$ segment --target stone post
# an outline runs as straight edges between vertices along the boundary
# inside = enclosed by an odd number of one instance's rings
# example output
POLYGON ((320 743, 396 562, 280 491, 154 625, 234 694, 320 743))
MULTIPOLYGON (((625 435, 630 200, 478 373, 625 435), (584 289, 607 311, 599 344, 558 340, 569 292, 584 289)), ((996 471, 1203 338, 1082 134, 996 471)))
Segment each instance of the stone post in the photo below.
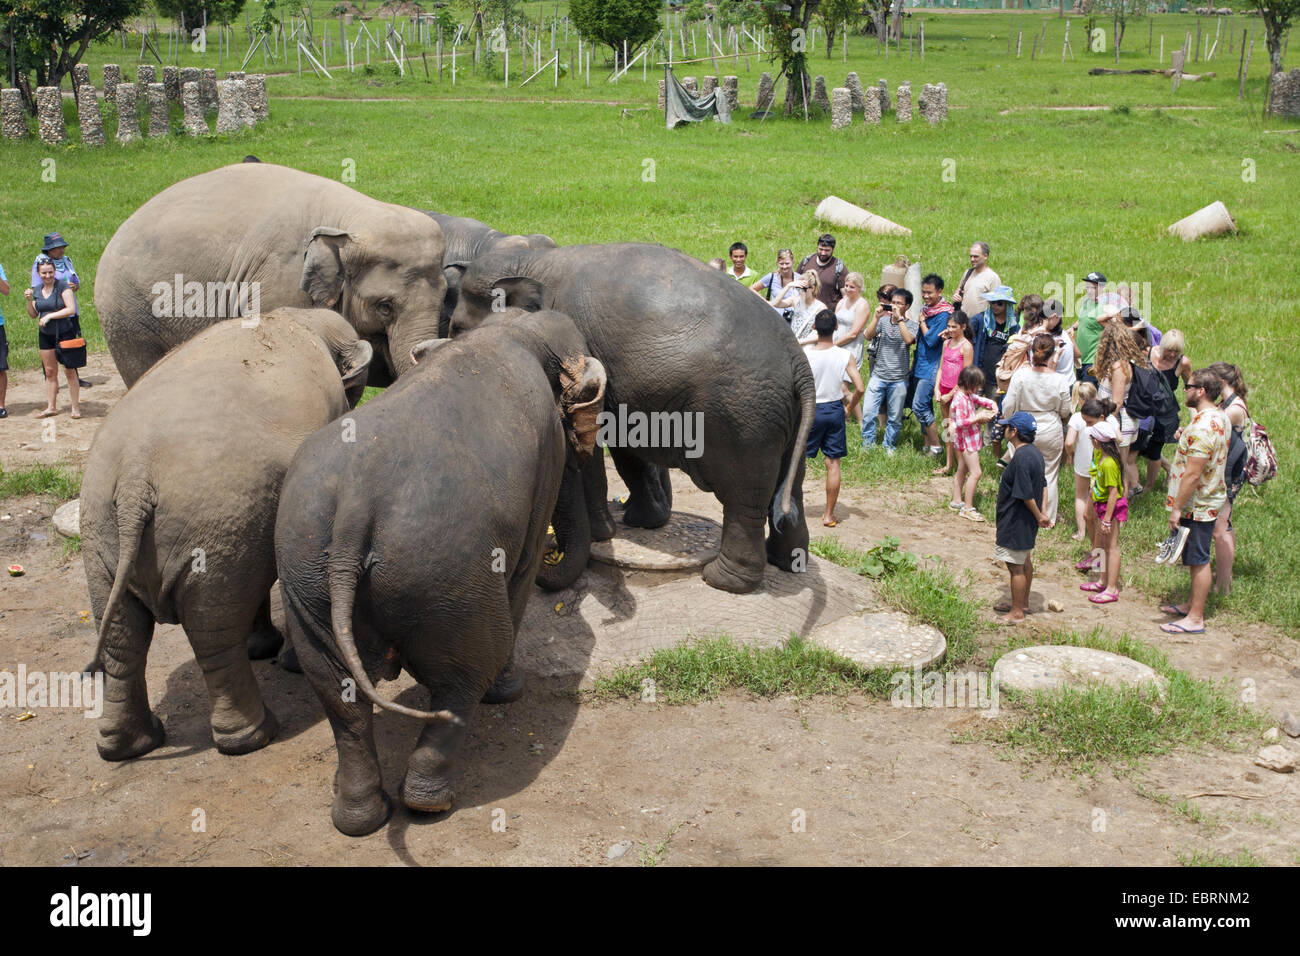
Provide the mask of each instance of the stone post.
POLYGON ((896 101, 897 105, 896 110, 896 117, 899 122, 910 122, 912 119, 912 107, 910 82, 904 81, 897 89, 896 101))
POLYGON ((73 68, 73 88, 78 91, 78 98, 80 95, 80 90, 82 86, 91 85, 89 66, 83 63, 78 63, 73 68))
POLYGON ((717 89, 718 81, 717 76, 709 75, 705 75, 702 80, 701 96, 705 96, 717 89))
POLYGON ((846 80, 845 87, 850 91, 852 111, 855 113, 862 113, 865 108, 865 95, 863 87, 857 73, 855 72, 848 72, 846 80))
POLYGON ((137 66, 137 77, 136 81, 137 95, 137 102, 146 97, 149 84, 151 84, 157 81, 155 65, 142 63, 137 66))
POLYGON ((205 113, 215 112, 219 106, 219 101, 215 68, 202 68, 201 90, 205 113))
POLYGON ((88 146, 103 146, 105 142, 102 120, 98 105, 95 88, 87 82, 80 87, 78 99, 78 118, 80 134, 83 145, 88 146))
POLYGON ((235 102, 236 118, 240 129, 250 129, 257 123, 248 100, 247 80, 241 79, 233 81, 235 85, 235 102))
POLYGON ((1288 73, 1279 71, 1270 77, 1271 93, 1268 109, 1270 115, 1295 118, 1300 115, 1300 69, 1293 69, 1288 73))
POLYGON ((103 68, 103 78, 104 98, 107 103, 116 103, 116 90, 121 81, 121 73, 119 64, 105 64, 103 68))
POLYGON ((848 127, 851 123, 852 117, 852 102, 851 91, 844 87, 833 88, 831 96, 831 105, 832 129, 839 129, 848 127))
POLYGON ((756 110, 761 112, 771 110, 774 99, 774 82, 769 72, 762 72, 758 84, 756 104, 756 110))
POLYGON ((692 76, 683 78, 682 83, 683 88, 693 97, 698 97, 699 91, 696 78, 692 76))
POLYGON ((28 127, 20 90, 8 87, 0 90, 0 128, 5 139, 12 140, 25 138, 28 134, 28 127))
POLYGON ((873 88, 870 92, 864 95, 864 107, 863 114, 864 122, 871 124, 879 124, 882 118, 880 100, 879 94, 877 89, 873 88))
POLYGON ((658 92, 657 103, 658 109, 662 112, 666 110, 666 80, 658 80, 658 92))
POLYGON ((38 87, 36 93, 39 137, 44 143, 55 145, 68 142, 68 137, 63 116, 61 91, 58 87, 38 87))
POLYGON ((124 144, 141 139, 136 108, 136 87, 128 83, 121 83, 117 88, 118 128, 117 137, 118 142, 124 144))
POLYGON ((888 88, 886 79, 881 78, 878 82, 878 93, 880 100, 880 106, 882 115, 890 110, 890 100, 888 88))
POLYGON ((723 77, 722 85, 728 104, 730 111, 735 112, 739 107, 738 82, 738 77, 734 75, 728 75, 723 77))
POLYGON ((829 112, 831 108, 831 102, 827 94, 824 76, 818 74, 814 81, 814 90, 812 100, 813 105, 824 112, 829 112))
POLYGON ((198 81, 191 81, 183 84, 182 89, 182 101, 184 112, 184 121, 186 132, 190 135, 205 135, 210 132, 207 123, 203 103, 201 86, 198 81))
POLYGON ((269 106, 266 88, 266 76, 262 74, 249 74, 246 79, 247 87, 247 100, 252 116, 252 122, 255 124, 269 117, 269 106))
POLYGON ((226 79, 239 81, 240 80, 246 80, 247 76, 244 71, 228 71, 226 74, 226 79))
POLYGON ((169 133, 168 108, 164 84, 155 82, 149 84, 146 92, 149 118, 148 123, 148 136, 152 138, 165 136, 169 133))
POLYGON ((219 110, 216 125, 216 134, 223 134, 237 132, 240 128, 240 110, 236 102, 237 91, 235 80, 222 80, 217 82, 219 102, 219 110))
POLYGON ((163 67, 163 81, 167 103, 180 103, 180 71, 177 66, 168 65, 163 67))
MULTIPOLYGON (((202 72, 200 68, 190 67, 182 67, 179 71, 179 82, 181 89, 182 101, 183 103, 183 89, 185 84, 191 82, 201 85, 202 77, 202 72)), ((202 94, 200 88, 200 98, 202 94)))

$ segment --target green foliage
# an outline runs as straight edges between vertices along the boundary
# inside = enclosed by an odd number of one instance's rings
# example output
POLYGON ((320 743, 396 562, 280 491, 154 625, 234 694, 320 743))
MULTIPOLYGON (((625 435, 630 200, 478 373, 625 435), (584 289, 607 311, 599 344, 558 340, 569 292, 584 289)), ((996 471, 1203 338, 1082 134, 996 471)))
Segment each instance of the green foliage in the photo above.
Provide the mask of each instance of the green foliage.
POLYGON ((812 17, 822 0, 762 0, 762 8, 767 25, 771 28, 772 46, 769 59, 780 66, 779 76, 787 77, 786 99, 783 112, 787 116, 808 116, 813 92, 807 64, 808 29, 812 17))
POLYGON ((276 16, 277 0, 263 0, 261 13, 253 21, 252 26, 255 32, 272 36, 278 21, 276 16))
POLYGON ((629 58, 656 34, 659 28, 660 0, 570 0, 570 20, 584 36, 611 48, 614 52, 616 65, 621 65, 625 41, 629 58))
POLYGON ((1219 851, 1207 850, 1195 850, 1190 853, 1178 852, 1176 857, 1180 865, 1191 867, 1258 867, 1263 865, 1261 860, 1248 849, 1243 846, 1234 856, 1219 851))
POLYGON ((0 469, 0 499, 31 495, 51 495, 63 500, 71 500, 80 494, 81 477, 79 472, 75 472, 62 465, 48 465, 38 464, 22 470, 7 473, 0 469))
POLYGON ((244 8, 246 0, 154 0, 154 5, 159 15, 170 18, 179 25, 183 16, 187 30, 198 29, 205 21, 211 25, 226 23, 235 23, 238 16, 244 8))
POLYGON ((825 54, 829 59, 833 54, 838 31, 846 24, 849 32, 853 32, 864 17, 864 4, 859 0, 822 0, 818 10, 818 16, 826 32, 825 54))

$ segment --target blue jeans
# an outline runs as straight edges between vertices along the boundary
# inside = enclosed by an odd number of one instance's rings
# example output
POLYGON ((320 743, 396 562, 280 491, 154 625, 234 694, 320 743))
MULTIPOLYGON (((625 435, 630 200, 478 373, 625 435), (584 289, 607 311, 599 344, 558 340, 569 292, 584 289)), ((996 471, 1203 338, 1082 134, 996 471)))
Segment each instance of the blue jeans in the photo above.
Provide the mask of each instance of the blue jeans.
POLYGON ((900 431, 908 383, 906 379, 890 382, 881 381, 876 375, 871 375, 867 384, 867 391, 864 407, 862 438, 863 447, 873 445, 877 428, 877 419, 882 403, 886 403, 887 413, 886 428, 883 443, 885 448, 893 449, 900 431))
POLYGON ((912 406, 913 413, 918 423, 923 429, 934 424, 935 420, 932 403, 934 394, 935 380, 933 376, 916 378, 916 382, 912 406))

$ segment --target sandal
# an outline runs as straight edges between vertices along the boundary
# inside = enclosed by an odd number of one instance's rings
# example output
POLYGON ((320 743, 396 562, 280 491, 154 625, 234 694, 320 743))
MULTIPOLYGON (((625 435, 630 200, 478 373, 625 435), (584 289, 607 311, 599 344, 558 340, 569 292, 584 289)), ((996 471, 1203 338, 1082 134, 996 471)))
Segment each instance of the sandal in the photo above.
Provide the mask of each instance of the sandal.
POLYGON ((1004 614, 1009 613, 1012 607, 1009 602, 1001 602, 992 606, 992 610, 997 613, 1004 614))
POLYGON ((931 473, 933 477, 946 477, 951 476, 954 472, 948 470, 948 467, 944 466, 945 467, 933 469, 931 473))
POLYGON ((1090 555, 1075 564, 1075 570, 1086 572, 1094 569, 1094 558, 1090 555))
POLYGON ((960 513, 964 508, 963 503, 959 501, 950 501, 948 505, 949 510, 960 513))
POLYGON ((1119 598, 1118 592, 1106 590, 1094 595, 1089 598, 1090 602, 1096 604, 1107 604, 1117 602, 1119 598))
POLYGON ((1079 589, 1086 592, 1097 593, 1103 592, 1105 589, 1104 583, 1098 581, 1096 582, 1087 582, 1079 586, 1079 589))
POLYGON ((1160 605, 1159 610, 1163 613, 1171 615, 1175 615, 1181 617, 1185 617, 1187 613, 1186 611, 1181 609, 1172 603, 1160 605))
POLYGON ((974 522, 981 523, 986 521, 983 515, 973 508, 969 509, 963 508, 960 515, 974 522))
POLYGON ((73 410, 70 414, 70 418, 76 420, 82 418, 82 413, 78 410, 73 410))
POLYGON ((58 413, 57 409, 47 408, 37 413, 36 413, 34 417, 41 418, 46 418, 56 416, 58 413))

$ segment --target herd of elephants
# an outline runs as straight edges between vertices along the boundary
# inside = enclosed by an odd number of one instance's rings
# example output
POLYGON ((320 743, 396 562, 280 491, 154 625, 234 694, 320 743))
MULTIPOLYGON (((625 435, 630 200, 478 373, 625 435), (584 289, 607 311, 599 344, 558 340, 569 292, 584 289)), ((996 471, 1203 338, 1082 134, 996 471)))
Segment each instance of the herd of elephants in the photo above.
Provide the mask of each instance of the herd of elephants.
POLYGON ((144 204, 116 230, 98 265, 94 302, 111 355, 129 389, 100 428, 85 464, 81 500, 83 555, 99 642, 91 668, 105 673, 105 708, 98 726, 98 751, 107 760, 133 759, 161 745, 164 728, 149 706, 144 668, 155 622, 182 624, 210 692, 212 734, 220 752, 240 755, 268 745, 278 731, 248 660, 273 656, 307 674, 335 733, 338 756, 331 820, 346 835, 365 835, 383 826, 391 813, 373 737, 371 702, 425 721, 401 786, 403 803, 416 811, 439 812, 452 806, 452 761, 477 703, 512 701, 523 692, 513 661, 515 641, 534 582, 552 590, 572 585, 586 567, 591 542, 615 535, 597 426, 601 411, 703 414, 702 454, 671 447, 610 447, 615 466, 630 492, 622 518, 629 525, 658 528, 671 516, 670 468, 680 468, 724 506, 721 549, 702 573, 712 587, 740 593, 760 587, 766 564, 797 571, 809 545, 801 494, 804 447, 816 407, 810 363, 776 312, 738 282, 679 251, 652 244, 558 246, 544 235, 505 235, 477 221, 376 201, 341 183, 270 163, 244 162, 179 181, 144 204), (256 283, 258 315, 225 318, 194 307, 158 309, 158 288, 179 283, 256 283), (377 696, 372 681, 395 678, 403 667, 430 692, 430 710, 414 710, 377 696), (283 637, 271 623, 269 593, 278 578, 286 625, 283 637), (389 387, 357 409, 365 385, 389 387))

